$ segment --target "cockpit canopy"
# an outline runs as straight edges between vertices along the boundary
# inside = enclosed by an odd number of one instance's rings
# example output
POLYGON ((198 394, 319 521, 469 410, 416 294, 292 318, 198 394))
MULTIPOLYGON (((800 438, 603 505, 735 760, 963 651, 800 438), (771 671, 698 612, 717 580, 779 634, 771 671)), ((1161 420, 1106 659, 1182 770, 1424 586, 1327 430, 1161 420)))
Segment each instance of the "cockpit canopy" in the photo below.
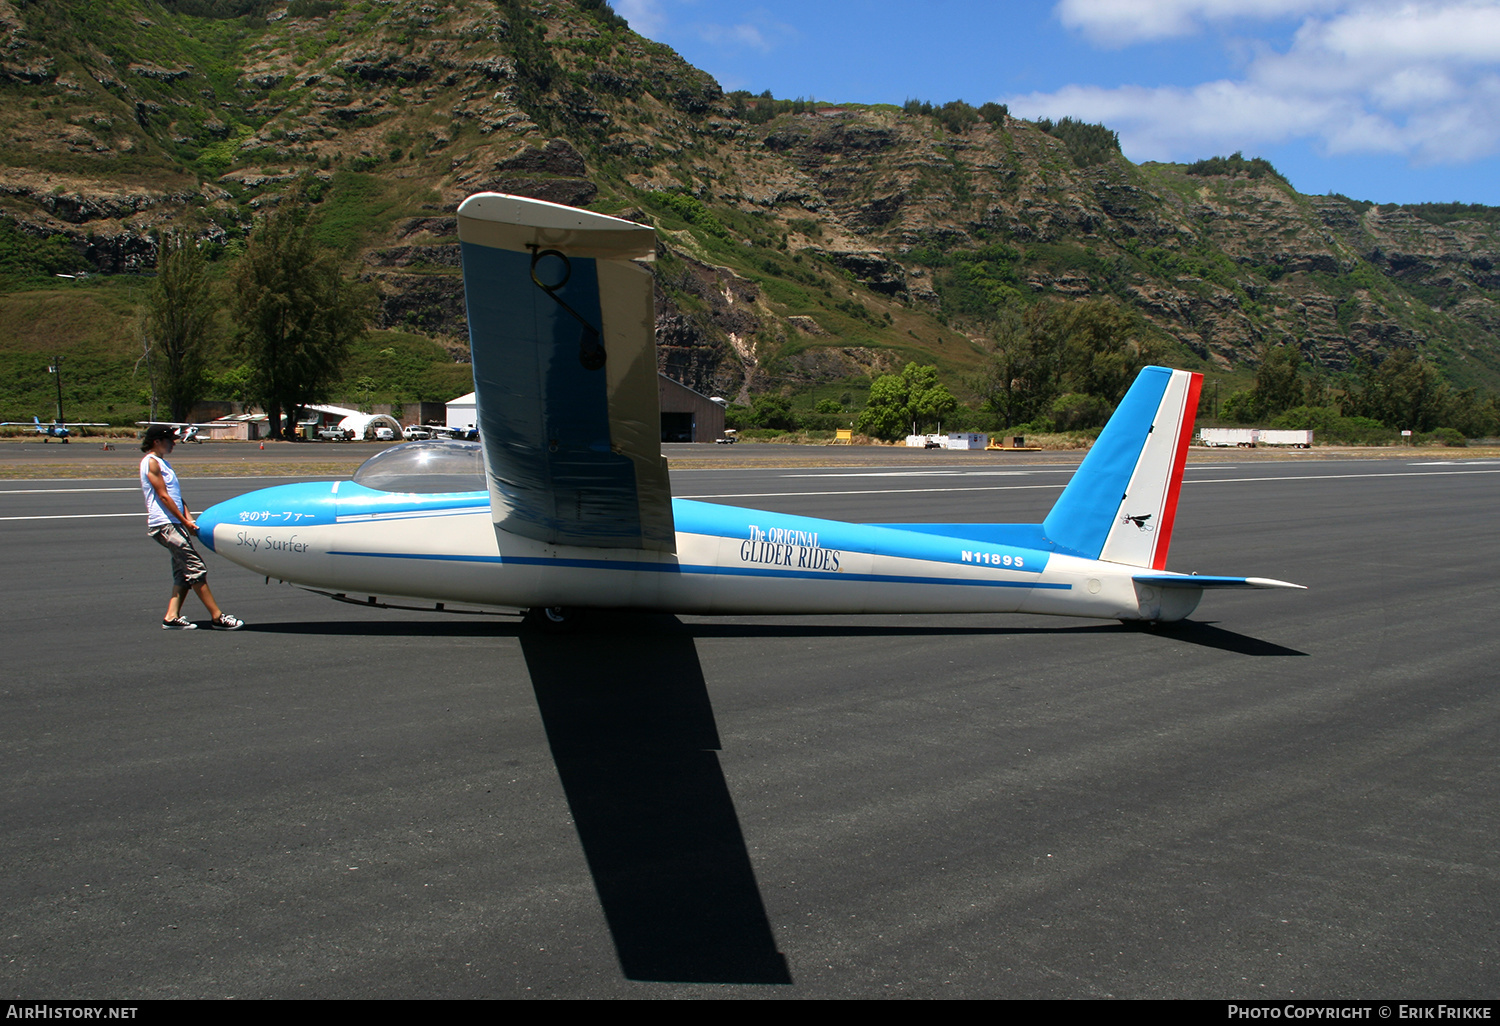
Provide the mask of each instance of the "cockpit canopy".
POLYGON ((487 490, 481 444, 477 442, 435 440, 411 442, 390 447, 365 461, 353 475, 356 484, 378 491, 409 493, 473 492, 487 490))

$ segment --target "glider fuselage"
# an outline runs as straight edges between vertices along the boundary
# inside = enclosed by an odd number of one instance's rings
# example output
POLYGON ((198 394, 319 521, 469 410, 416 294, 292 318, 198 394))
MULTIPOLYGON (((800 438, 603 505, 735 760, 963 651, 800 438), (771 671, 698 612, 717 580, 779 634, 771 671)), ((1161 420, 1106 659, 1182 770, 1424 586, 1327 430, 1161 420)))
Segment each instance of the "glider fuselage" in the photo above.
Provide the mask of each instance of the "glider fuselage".
POLYGON ((1177 619, 1197 605, 1199 589, 1143 586, 1134 581, 1141 569, 1053 551, 1037 525, 863 525, 679 499, 673 501, 677 552, 554 545, 506 533, 493 524, 488 493, 479 491, 415 495, 378 491, 345 481, 265 489, 215 507, 199 520, 203 539, 214 551, 260 574, 347 596, 405 597, 508 608, 565 607, 642 609, 701 614, 826 614, 930 612, 1028 612, 1124 619, 1177 619))

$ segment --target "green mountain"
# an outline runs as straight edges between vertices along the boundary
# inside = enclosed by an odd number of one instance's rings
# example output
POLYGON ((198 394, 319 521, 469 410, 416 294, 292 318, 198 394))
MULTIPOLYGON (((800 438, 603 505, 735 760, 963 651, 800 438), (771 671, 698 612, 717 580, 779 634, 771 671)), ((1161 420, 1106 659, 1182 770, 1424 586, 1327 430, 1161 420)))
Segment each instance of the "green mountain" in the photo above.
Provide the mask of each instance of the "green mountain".
MULTIPOLYGON (((1453 205, 1391 206, 1300 194, 1263 161, 1224 157, 1188 165, 1131 164, 1102 126, 1022 122, 997 106, 816 104, 729 93, 666 47, 637 36, 602 0, 0 0, 0 355, 83 346, 128 367, 140 353, 138 273, 154 268, 159 232, 183 229, 234 252, 260 212, 283 202, 309 205, 320 237, 381 291, 383 329, 400 333, 402 355, 423 339, 462 361, 466 337, 453 214, 462 197, 482 189, 520 193, 651 222, 659 228, 658 336, 662 369, 698 390, 742 399, 771 390, 837 395, 912 360, 936 364, 958 392, 1016 311, 1046 299, 1106 298, 1132 311, 1140 337, 1176 363, 1229 373, 1257 362, 1267 346, 1294 345, 1312 365, 1335 373, 1402 347, 1423 351, 1457 385, 1500 387, 1500 209, 1453 205), (83 285, 48 276, 81 269, 98 273, 83 285)), ((366 394, 381 371, 373 356, 360 365, 366 394)))

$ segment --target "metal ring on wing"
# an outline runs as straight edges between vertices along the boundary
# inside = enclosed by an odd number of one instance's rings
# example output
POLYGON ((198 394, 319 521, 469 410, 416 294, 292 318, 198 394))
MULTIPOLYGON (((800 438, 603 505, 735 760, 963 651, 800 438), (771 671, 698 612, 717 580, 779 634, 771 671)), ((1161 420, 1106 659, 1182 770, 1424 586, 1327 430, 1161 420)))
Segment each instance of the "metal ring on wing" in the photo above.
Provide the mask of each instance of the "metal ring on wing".
POLYGON ((606 353, 601 341, 600 331, 555 293, 567 284, 571 276, 571 261, 567 255, 554 249, 541 250, 533 243, 529 247, 532 251, 530 277, 534 284, 579 322, 583 330, 580 339, 579 361, 586 370, 599 370, 605 365, 606 353), (562 261, 563 272, 560 280, 550 285, 543 282, 537 273, 538 263, 545 257, 556 257, 562 261))

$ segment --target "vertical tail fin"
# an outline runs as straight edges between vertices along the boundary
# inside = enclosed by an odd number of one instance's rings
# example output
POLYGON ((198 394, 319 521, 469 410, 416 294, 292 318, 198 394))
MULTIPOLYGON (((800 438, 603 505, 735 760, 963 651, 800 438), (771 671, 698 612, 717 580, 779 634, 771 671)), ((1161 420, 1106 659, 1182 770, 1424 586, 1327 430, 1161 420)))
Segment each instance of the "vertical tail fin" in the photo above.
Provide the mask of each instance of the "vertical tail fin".
POLYGON ((1060 548, 1088 558, 1156 569, 1165 568, 1188 445, 1191 437, 1202 380, 1200 374, 1154 366, 1142 370, 1042 525, 1045 537, 1060 548))

